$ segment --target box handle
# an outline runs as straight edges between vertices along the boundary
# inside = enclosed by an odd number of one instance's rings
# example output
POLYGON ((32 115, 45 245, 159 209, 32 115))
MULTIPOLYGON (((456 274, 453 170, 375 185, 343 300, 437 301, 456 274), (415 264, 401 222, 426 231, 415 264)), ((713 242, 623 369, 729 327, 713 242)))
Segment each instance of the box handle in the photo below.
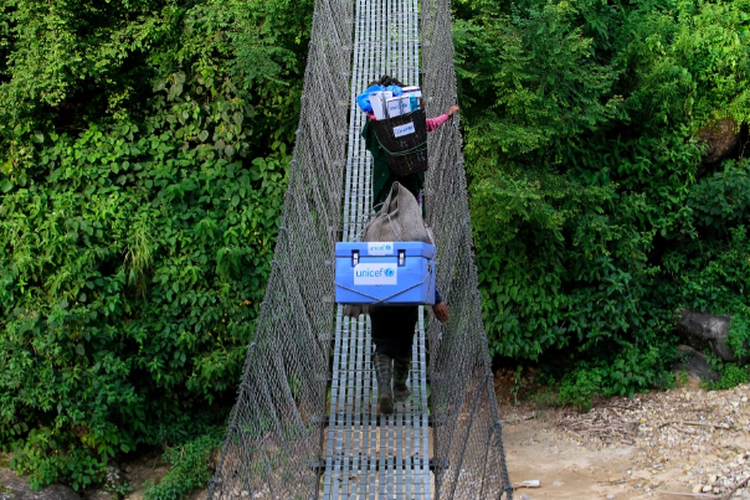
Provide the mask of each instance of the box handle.
POLYGON ((356 267, 358 265, 359 261, 359 250, 353 250, 352 253, 352 267, 356 267))

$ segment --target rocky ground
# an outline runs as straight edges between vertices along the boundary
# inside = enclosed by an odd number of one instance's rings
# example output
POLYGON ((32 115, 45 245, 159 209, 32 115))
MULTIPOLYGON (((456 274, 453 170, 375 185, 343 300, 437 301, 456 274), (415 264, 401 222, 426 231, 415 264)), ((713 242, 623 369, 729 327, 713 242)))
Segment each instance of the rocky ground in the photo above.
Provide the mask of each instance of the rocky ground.
POLYGON ((590 412, 582 414, 564 410, 531 410, 522 406, 500 404, 504 423, 504 440, 511 482, 519 486, 514 497, 533 500, 546 499, 622 499, 637 500, 655 498, 737 500, 750 500, 750 383, 729 390, 707 392, 694 382, 678 389, 598 402, 590 412), (540 487, 524 488, 524 481, 533 485, 538 482, 540 487))

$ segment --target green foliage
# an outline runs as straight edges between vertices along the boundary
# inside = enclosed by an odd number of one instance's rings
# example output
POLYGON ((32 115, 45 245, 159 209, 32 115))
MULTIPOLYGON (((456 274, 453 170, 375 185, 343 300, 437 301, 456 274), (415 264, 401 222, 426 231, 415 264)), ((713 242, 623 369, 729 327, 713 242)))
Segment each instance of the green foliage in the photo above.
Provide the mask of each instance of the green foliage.
POLYGON ((669 369, 669 364, 674 358, 674 351, 665 343, 654 342, 650 345, 625 344, 613 355, 602 354, 593 362, 581 361, 575 362, 572 370, 567 370, 559 380, 559 390, 556 403, 562 405, 569 405, 581 411, 588 411, 595 396, 630 396, 647 388, 668 389, 676 383, 674 375, 669 369))
POLYGON ((741 366, 736 363, 724 362, 712 357, 711 362, 715 371, 717 371, 720 377, 718 381, 709 381, 702 384, 708 390, 724 390, 736 387, 737 385, 750 383, 750 365, 741 366))
POLYGON ((731 348, 734 353, 739 359, 744 360, 750 359, 750 308, 746 305, 738 305, 738 312, 733 315, 730 322, 730 328, 726 338, 727 345, 731 348))
POLYGON ((75 446, 74 436, 58 433, 47 427, 31 430, 23 447, 17 450, 9 465, 19 473, 28 474, 27 479, 32 489, 38 489, 51 483, 66 480, 76 490, 82 490, 94 483, 102 480, 107 469, 107 455, 96 456, 90 453, 86 449, 75 446))
POLYGON ((210 479, 212 474, 211 459, 221 446, 222 441, 217 432, 213 432, 198 437, 178 446, 166 448, 163 458, 171 465, 169 472, 156 484, 148 484, 144 495, 144 500, 179 500, 186 497, 195 490, 205 487, 210 479))
POLYGON ((729 237, 721 239, 697 239, 685 242, 682 248, 669 251, 664 258, 664 270, 675 277, 668 290, 690 309, 702 311, 712 310, 718 313, 732 313, 737 316, 730 325, 732 331, 741 335, 742 331, 747 331, 745 324, 748 313, 747 288, 750 278, 750 263, 748 259, 747 249, 750 242, 750 236, 745 226, 741 225, 728 230, 729 237))
POLYGON ((750 199, 747 161, 735 157, 708 168, 699 168, 705 146, 695 139, 697 131, 713 120, 730 116, 736 123, 748 123, 750 73, 750 1, 725 2, 662 0, 632 3, 583 1, 521 0, 511 3, 488 0, 462 0, 455 5, 455 43, 478 270, 491 354, 555 366, 557 359, 567 359, 575 368, 563 378, 554 377, 561 386, 560 401, 584 408, 595 394, 626 394, 664 384, 676 314, 683 308, 733 315, 732 346, 740 347, 746 336, 748 266, 746 225, 750 199))
POLYGON ((0 446, 15 451, 14 468, 30 474, 35 487, 60 480, 80 489, 100 480, 108 459, 148 446, 183 442, 206 423, 223 419, 231 403, 270 268, 296 123, 311 10, 311 3, 206 1, 185 5, 163 0, 103 3, 69 0, 61 3, 5 2, 0 13, 0 89, 0 366, 0 446))
POLYGON ((740 163, 736 165, 729 165, 723 171, 715 173, 711 176, 703 179, 691 187, 688 199, 689 206, 692 211, 693 221, 697 230, 718 239, 728 237, 731 230, 741 225, 750 209, 750 166, 746 163, 740 163))
POLYGON ((578 410, 585 412, 591 409, 592 403, 592 398, 602 392, 603 370, 605 369, 598 368, 587 370, 576 370, 562 380, 560 384, 560 389, 556 400, 556 404, 569 405, 578 410))
POLYGON ((687 371, 683 370, 679 370, 675 375, 675 386, 679 387, 683 387, 684 386, 688 383, 689 379, 689 375, 687 371))

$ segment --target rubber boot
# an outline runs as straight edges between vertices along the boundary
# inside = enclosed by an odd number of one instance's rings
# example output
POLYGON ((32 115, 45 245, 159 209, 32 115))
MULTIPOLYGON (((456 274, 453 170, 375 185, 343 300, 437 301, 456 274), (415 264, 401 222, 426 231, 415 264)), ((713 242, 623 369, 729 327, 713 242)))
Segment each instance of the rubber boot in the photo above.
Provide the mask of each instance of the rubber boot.
POLYGON ((378 385, 378 401, 381 414, 390 414, 394 411, 393 395, 391 387, 392 371, 392 358, 384 354, 377 354, 374 359, 374 364, 378 385))
POLYGON ((407 400, 412 393, 406 383, 411 365, 411 358, 396 358, 394 361, 394 367, 393 374, 394 380, 393 391, 393 395, 395 402, 402 402, 407 400))

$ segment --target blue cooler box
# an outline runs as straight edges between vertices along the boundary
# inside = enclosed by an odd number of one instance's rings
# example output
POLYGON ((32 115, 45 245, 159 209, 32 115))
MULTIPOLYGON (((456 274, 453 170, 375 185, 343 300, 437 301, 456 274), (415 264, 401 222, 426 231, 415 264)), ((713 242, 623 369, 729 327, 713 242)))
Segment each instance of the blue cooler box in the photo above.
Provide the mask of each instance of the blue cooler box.
POLYGON ((381 303, 397 305, 434 304, 435 296, 435 247, 422 242, 338 242, 335 249, 336 257, 335 279, 337 303, 352 304, 366 304, 381 303))

